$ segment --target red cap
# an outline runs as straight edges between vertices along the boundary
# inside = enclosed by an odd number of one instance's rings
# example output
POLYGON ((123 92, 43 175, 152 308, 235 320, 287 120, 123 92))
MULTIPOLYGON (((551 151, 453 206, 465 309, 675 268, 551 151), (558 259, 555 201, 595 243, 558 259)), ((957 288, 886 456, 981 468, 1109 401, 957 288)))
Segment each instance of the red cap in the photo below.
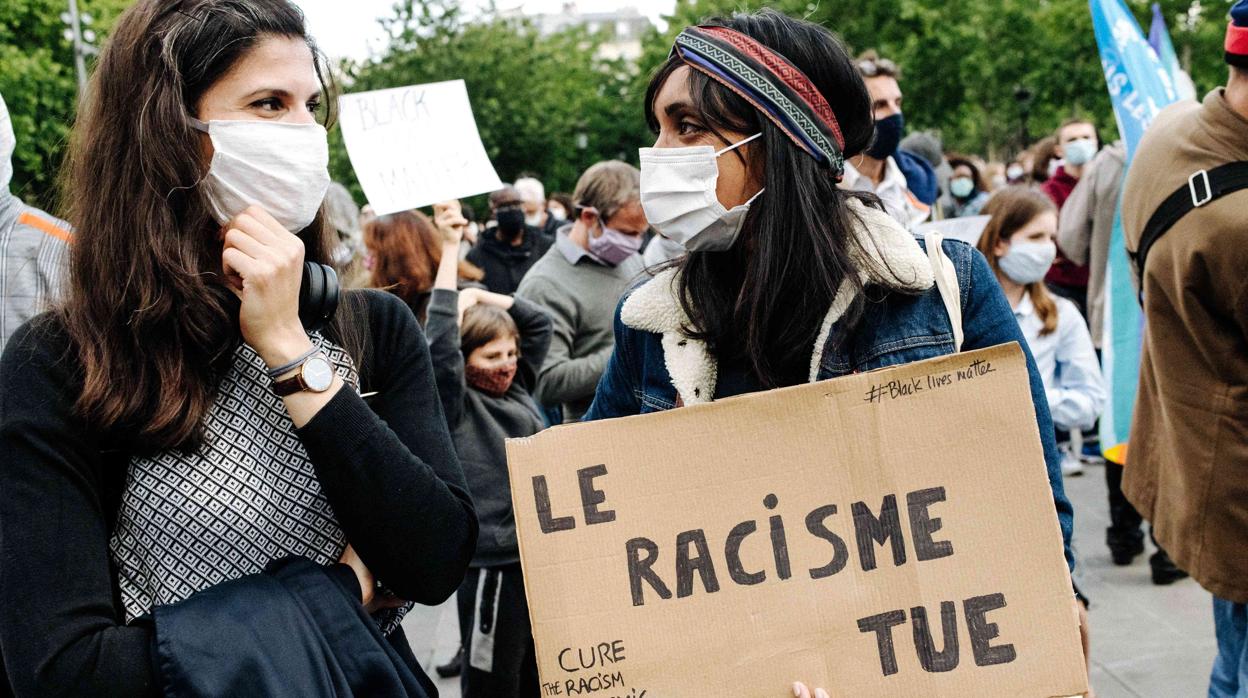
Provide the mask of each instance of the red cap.
POLYGON ((1229 24, 1226 37, 1225 48, 1226 52, 1230 54, 1243 55, 1248 56, 1248 26, 1239 26, 1235 24, 1229 24))
POLYGON ((1230 10, 1230 23, 1228 27, 1225 44, 1226 59, 1228 63, 1239 67, 1248 68, 1248 0, 1238 0, 1230 10))

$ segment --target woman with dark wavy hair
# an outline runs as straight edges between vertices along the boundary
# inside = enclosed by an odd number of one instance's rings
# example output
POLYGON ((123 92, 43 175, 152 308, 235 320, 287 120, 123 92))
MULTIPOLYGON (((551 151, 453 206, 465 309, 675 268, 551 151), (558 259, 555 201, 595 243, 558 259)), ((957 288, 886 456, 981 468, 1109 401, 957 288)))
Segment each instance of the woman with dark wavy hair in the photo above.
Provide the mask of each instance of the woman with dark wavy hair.
POLYGON ((65 303, 19 329, 0 362, 0 642, 8 682, 16 695, 339 695, 370 686, 390 696, 432 693, 398 623, 411 602, 438 604, 457 589, 474 550, 477 524, 462 472, 439 406, 426 341, 410 310, 392 294, 346 291, 338 315, 322 330, 306 330, 299 316, 303 261, 329 263, 332 238, 320 209, 328 183, 326 134, 316 118, 325 91, 320 60, 298 9, 288 0, 140 0, 124 13, 99 61, 75 128, 65 194, 76 235, 65 303), (330 661, 338 641, 373 647, 342 662, 330 661))
MULTIPOLYGON (((874 127, 868 91, 843 45, 823 27, 767 10, 686 28, 649 85, 645 115, 657 137, 654 147, 641 149, 641 197, 649 222, 666 237, 682 243, 689 253, 625 297, 617 310, 615 350, 586 419, 595 420, 663 410, 1012 342, 1027 346, 986 260, 968 245, 947 240, 930 254, 870 197, 837 188, 845 160, 862 152, 871 144, 874 127)), ((1031 390, 1055 506, 1070 561, 1071 505, 1065 496, 1044 386, 1028 353, 1031 390)), ((809 695, 809 689, 798 683, 796 695, 809 695)))

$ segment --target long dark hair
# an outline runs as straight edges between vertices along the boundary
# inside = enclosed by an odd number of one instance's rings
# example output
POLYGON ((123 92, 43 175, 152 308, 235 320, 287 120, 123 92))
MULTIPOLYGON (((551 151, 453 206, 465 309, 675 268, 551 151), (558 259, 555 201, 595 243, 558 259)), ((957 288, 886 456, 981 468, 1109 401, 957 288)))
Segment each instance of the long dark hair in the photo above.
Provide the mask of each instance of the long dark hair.
MULTIPOLYGON (((196 186, 206 171, 200 136, 188 123, 201 96, 264 36, 294 37, 308 42, 322 78, 320 55, 306 32, 301 11, 287 0, 140 0, 121 16, 92 79, 75 130, 64 180, 68 218, 78 231, 71 253, 67 298, 59 313, 82 365, 83 386, 75 408, 92 428, 125 432, 143 449, 188 448, 201 443, 203 418, 212 404, 219 381, 239 343, 238 302, 220 277, 222 247, 216 223, 196 186)), ((363 315, 348 297, 329 333, 362 362, 362 333, 353 319, 363 315)), ((332 242, 322 214, 300 233, 308 260, 329 263, 332 242)))
MULTIPOLYGON (((744 363, 766 388, 805 382, 816 335, 842 281, 850 284, 858 299, 843 317, 841 328, 852 327, 861 314, 862 284, 852 258, 866 259, 852 231, 860 222, 846 202, 857 194, 838 189, 836 176, 790 142, 789 137, 741 97, 696 70, 690 70, 689 85, 692 104, 711 132, 723 139, 722 131, 752 134, 762 131, 763 136, 748 147, 747 171, 761 172, 766 191, 752 204, 736 244, 726 252, 690 252, 680 264, 679 299, 693 326, 684 329, 689 336, 706 342, 720 362, 744 363)), ((842 43, 824 27, 766 9, 756 13, 709 20, 706 24, 725 26, 754 38, 800 68, 827 100, 839 122, 845 141, 846 159, 863 151, 873 139, 874 123, 869 95, 857 68, 842 43)), ((684 62, 674 55, 655 73, 646 95, 646 118, 653 131, 659 131, 653 102, 666 81, 684 62)))

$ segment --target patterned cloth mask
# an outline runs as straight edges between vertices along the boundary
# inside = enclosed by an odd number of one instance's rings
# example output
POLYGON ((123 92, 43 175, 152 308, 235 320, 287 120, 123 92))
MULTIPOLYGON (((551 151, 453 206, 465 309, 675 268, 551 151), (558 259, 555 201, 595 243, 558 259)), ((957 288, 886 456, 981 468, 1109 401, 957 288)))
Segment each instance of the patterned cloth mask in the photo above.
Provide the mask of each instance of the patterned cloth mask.
POLYGON ((517 361, 513 360, 492 369, 484 369, 465 363, 465 380, 471 386, 493 397, 502 397, 508 392, 516 374, 518 365, 517 361))

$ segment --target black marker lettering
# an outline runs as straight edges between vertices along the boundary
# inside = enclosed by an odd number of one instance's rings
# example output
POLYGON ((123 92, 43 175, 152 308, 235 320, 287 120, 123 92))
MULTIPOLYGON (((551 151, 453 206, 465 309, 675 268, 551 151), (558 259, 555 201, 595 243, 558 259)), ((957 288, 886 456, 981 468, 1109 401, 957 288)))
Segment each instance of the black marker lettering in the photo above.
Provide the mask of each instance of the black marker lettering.
POLYGON ((719 585, 704 531, 700 529, 678 533, 676 544, 677 598, 683 598, 693 595, 693 575, 696 571, 701 579, 705 591, 712 593, 719 591, 719 585), (696 548, 696 556, 690 557, 690 545, 696 548))
POLYGON ((652 569, 653 564, 658 560, 658 546, 651 540, 639 537, 627 541, 626 546, 632 601, 634 606, 640 606, 644 605, 642 581, 648 583, 661 599, 670 599, 672 595, 669 589, 659 576, 652 569), (643 551, 647 554, 644 560, 639 555, 643 551))
POLYGON ((884 497, 878 519, 864 502, 854 502, 852 507, 856 537, 862 570, 869 571, 877 568, 873 543, 882 545, 887 541, 891 541, 894 565, 899 566, 905 563, 906 555, 896 496, 891 494, 884 497))
POLYGON ((941 622, 943 630, 943 648, 939 653, 935 649, 934 642, 928 622, 926 608, 919 606, 911 608, 911 621, 916 651, 921 667, 929 673, 939 673, 951 671, 957 667, 959 660, 959 649, 956 619, 956 603, 944 600, 941 604, 941 622))
POLYGON ((980 667, 1013 662, 1018 654, 1012 644, 999 645, 994 647, 990 645, 991 640, 997 637, 999 633, 997 625, 986 620, 985 615, 990 611, 1006 607, 1005 596, 1001 593, 969 598, 964 603, 964 610, 976 665, 980 667))
POLYGON ((829 504, 815 509, 808 514, 805 521, 807 530, 813 535, 829 542, 833 548, 833 557, 829 563, 819 568, 811 569, 809 573, 812 579, 822 579, 833 575, 844 569, 847 564, 849 556, 846 544, 842 538, 828 529, 824 523, 827 518, 837 513, 837 506, 829 504))
POLYGON ((736 525, 729 533, 725 546, 725 557, 731 580, 738 585, 753 585, 761 583, 766 580, 766 573, 762 571, 752 573, 745 571, 740 556, 740 548, 746 536, 757 531, 757 524, 753 521, 746 521, 736 525))
POLYGON ((616 512, 612 510, 599 511, 598 505, 606 502, 605 492, 595 488, 593 481, 597 477, 608 474, 606 466, 601 464, 577 470, 585 523, 590 525, 610 522, 616 520, 616 512))
POLYGON ((905 613, 902 609, 889 612, 857 620, 860 632, 875 632, 883 676, 889 676, 897 673, 898 669, 892 632, 892 628, 905 622, 905 613))
POLYGON ((548 534, 563 530, 570 530, 575 528, 575 520, 571 517, 552 518, 552 505, 551 505, 546 476, 534 476, 532 480, 539 524, 543 533, 548 534))
POLYGON ((942 528, 941 518, 932 518, 928 509, 931 504, 946 501, 946 488, 939 487, 910 492, 906 497, 913 543, 918 561, 932 560, 950 556, 954 553, 952 543, 948 541, 934 541, 931 535, 942 528))

